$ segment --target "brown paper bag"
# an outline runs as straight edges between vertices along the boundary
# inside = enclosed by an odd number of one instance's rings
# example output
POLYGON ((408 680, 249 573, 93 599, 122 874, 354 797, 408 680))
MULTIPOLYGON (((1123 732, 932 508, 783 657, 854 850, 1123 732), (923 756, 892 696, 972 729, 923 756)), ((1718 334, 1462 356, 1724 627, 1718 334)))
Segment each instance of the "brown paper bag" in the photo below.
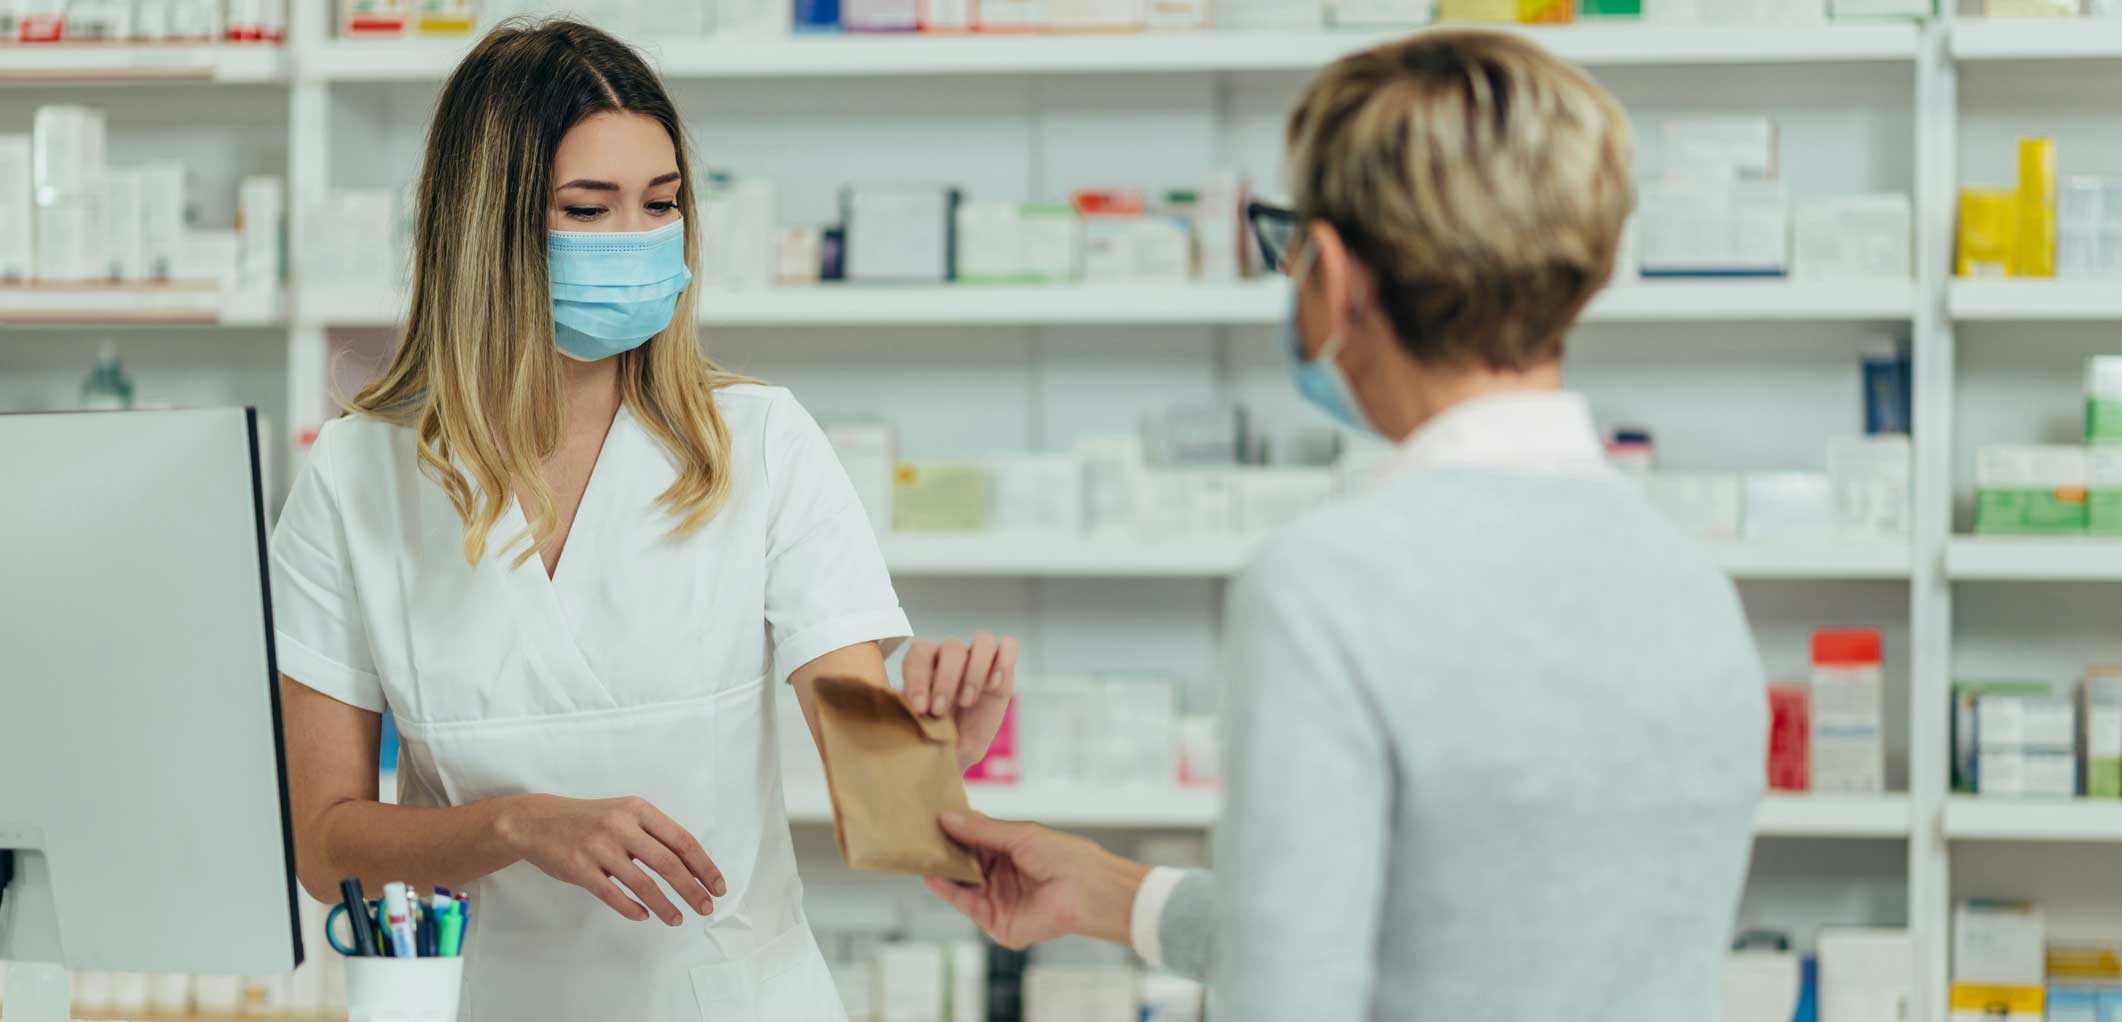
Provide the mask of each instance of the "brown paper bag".
POLYGON ((937 820, 944 811, 966 811, 968 804, 957 760, 955 722, 915 714, 895 691, 857 679, 826 677, 816 683, 824 761, 840 850, 846 864, 853 869, 939 877, 976 884, 983 878, 976 856, 944 835, 937 820))

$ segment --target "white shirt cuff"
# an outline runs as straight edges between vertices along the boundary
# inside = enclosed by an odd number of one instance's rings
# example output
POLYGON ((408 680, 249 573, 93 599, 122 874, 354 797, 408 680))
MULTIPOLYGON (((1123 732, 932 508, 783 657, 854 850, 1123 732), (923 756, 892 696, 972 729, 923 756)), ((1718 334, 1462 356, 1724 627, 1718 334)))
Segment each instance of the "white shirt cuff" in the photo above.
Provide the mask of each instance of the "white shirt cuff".
POLYGON ((1186 875, 1183 870, 1167 867, 1155 867, 1147 874, 1139 888, 1131 910, 1130 933, 1132 946, 1139 956, 1153 968, 1165 968, 1160 936, 1162 915, 1169 899, 1186 875))

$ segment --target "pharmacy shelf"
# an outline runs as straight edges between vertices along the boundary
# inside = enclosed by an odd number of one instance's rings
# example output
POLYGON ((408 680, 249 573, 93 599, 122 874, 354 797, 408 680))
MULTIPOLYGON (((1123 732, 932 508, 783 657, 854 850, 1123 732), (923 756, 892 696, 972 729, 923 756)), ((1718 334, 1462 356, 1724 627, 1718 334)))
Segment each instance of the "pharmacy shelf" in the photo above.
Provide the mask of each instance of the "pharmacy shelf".
MULTIPOLYGON (((743 292, 703 292, 697 305, 700 325, 712 327, 805 327, 1077 325, 1274 325, 1288 313, 1288 287, 1281 279, 1264 279, 1231 283, 875 286, 837 284, 743 292)), ((1795 283, 1686 281, 1619 285, 1602 292, 1586 310, 1586 322, 1621 323, 1677 322, 1906 321, 1913 315, 1913 289, 1906 283, 1835 285, 1795 283)), ((346 327, 385 327, 401 323, 407 302, 402 293, 370 287, 310 287, 302 293, 298 315, 307 323, 346 327)))
MULTIPOLYGON (((1309 72, 1346 53, 1405 35, 1401 32, 1230 32, 1102 35, 935 36, 914 34, 831 34, 770 37, 708 37, 651 44, 645 48, 665 76, 675 79, 999 75, 1112 73, 1309 72)), ((1596 66, 1912 62, 1918 34, 1912 24, 1717 27, 1635 23, 1516 29, 1573 62, 1596 66)), ((341 82, 441 80, 468 49, 468 41, 332 39, 297 69, 302 77, 341 82)))
POLYGON ((1983 322, 2084 321, 2122 321, 2122 280, 1955 280, 1950 283, 1948 302, 1951 316, 1960 321, 1983 322))
POLYGON ((1089 577, 1112 578, 1221 578, 1233 574, 1248 561, 1259 540, 1242 538, 1214 540, 1187 539, 1153 542, 1031 535, 971 533, 939 534, 888 534, 881 539, 886 561, 895 575, 911 577, 1089 577))
POLYGON ((1952 840, 2006 842, 2095 842, 2122 843, 2122 800, 2054 799, 2015 799, 1961 795, 1947 799, 1942 816, 1945 836, 1952 840))
POLYGON ((1951 48, 1954 58, 1970 61, 2005 61, 2122 59, 2122 18, 1961 18, 1952 23, 1951 48))
MULTIPOLYGON (((906 577, 1089 577, 1112 578, 1222 578, 1242 568, 1260 541, 1256 538, 1154 542, 979 533, 887 534, 881 542, 892 573, 906 577)), ((1911 557, 1906 542, 1821 540, 1711 544, 1712 558, 1734 578, 1750 580, 1836 580, 1905 579, 1910 575, 1911 557)))
POLYGON ((285 297, 279 292, 225 294, 209 283, 159 285, 68 285, 0 286, 0 326, 130 325, 217 325, 237 327, 263 327, 285 323, 285 297))
MULTIPOLYGON (((1114 787, 1108 786, 1051 787, 967 784, 970 806, 985 814, 1004 819, 1033 820, 1053 827, 1070 828, 1202 829, 1213 825, 1221 811, 1221 793, 1214 789, 1173 786, 1114 787)), ((793 786, 785 793, 790 821, 803 826, 832 823, 831 803, 821 784, 793 786)))
POLYGON ((1756 814, 1755 833, 1762 837, 1829 838, 1905 838, 1911 831, 1912 812, 1909 798, 1904 794, 1852 795, 1793 795, 1771 794, 1764 799, 1756 814))
POLYGON ((264 43, 191 44, 0 44, 0 84, 16 83, 151 82, 210 82, 228 84, 274 83, 286 80, 287 62, 283 46, 264 43))
MULTIPOLYGON (((1205 829, 1215 823, 1221 812, 1221 793, 1213 789, 1177 787, 1145 787, 1129 789, 1040 787, 968 784, 968 797, 973 809, 997 818, 1030 820, 1057 827, 1205 829)), ((1908 836, 1911 822, 1910 802, 1904 794, 1867 796, 1769 795, 1757 810, 1755 831, 1762 838, 1894 838, 1908 836)), ((786 795, 790 821, 800 825, 831 824, 830 799, 819 784, 792 787, 786 795)))
POLYGON ((1946 575, 1955 581, 2122 581, 2122 538, 2019 536, 1961 536, 1949 541, 1946 552, 1946 575))

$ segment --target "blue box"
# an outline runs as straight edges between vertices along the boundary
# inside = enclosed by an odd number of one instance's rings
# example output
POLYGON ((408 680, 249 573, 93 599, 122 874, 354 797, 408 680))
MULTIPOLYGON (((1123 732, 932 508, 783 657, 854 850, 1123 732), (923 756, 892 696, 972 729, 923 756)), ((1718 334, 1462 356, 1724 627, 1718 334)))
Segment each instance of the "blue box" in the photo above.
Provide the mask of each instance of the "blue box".
POLYGON ((2055 985, 2049 987, 2047 993, 2047 1022, 2099 1022, 2102 991, 2089 987, 2055 985))
POLYGON ((2098 1022, 2122 1022, 2122 989, 2104 989, 2099 992, 2098 1005, 2098 1022))

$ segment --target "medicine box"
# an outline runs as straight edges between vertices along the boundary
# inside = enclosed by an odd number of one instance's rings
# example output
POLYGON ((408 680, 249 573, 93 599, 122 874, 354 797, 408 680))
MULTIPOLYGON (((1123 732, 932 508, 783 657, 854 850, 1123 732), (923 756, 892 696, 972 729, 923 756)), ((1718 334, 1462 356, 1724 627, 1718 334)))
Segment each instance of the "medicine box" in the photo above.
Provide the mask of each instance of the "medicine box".
POLYGON ((1910 531, 1911 481, 1912 456, 1910 439, 1905 434, 1838 438, 1830 442, 1828 454, 1828 476, 1833 500, 1836 531, 1846 534, 1868 536, 1904 536, 1910 531))
POLYGON ((1797 279, 1845 281, 1884 280, 1899 281, 1911 279, 1911 199, 1904 193, 1858 195, 1810 197, 1796 203, 1793 215, 1792 276, 1797 279))
POLYGON ((2073 17, 2078 15, 2077 0, 1984 0, 1982 10, 1983 16, 2004 18, 2019 17, 2073 17))
POLYGON ((34 276, 33 264, 34 248, 33 240, 31 142, 30 136, 23 134, 0 135, 0 222, 16 226, 0 232, 0 283, 17 283, 26 281, 34 276))
POLYGON ((1714 472, 1657 472, 1648 477, 1646 491, 1651 502, 1683 533, 1699 539, 1714 541, 1737 540, 1742 527, 1743 495, 1740 476, 1736 473, 1714 472))
POLYGON ((1018 203, 995 201, 966 201, 959 206, 956 215, 957 243, 957 280, 970 283, 1016 282, 1026 280, 1023 208, 1018 203))
POLYGON ((2012 189, 1968 188, 1961 191, 1959 201, 1955 272, 1959 277, 1995 279, 2008 276, 2017 227, 2017 195, 2012 189))
POLYGON ((2048 987, 2046 995, 2046 1022, 2100 1022, 2100 991, 2096 988, 2055 984, 2048 987))
POLYGON ((1750 539, 1764 539, 1825 536, 1837 531, 1837 503, 1829 476, 1823 473, 1785 472, 1766 472, 1744 474, 1744 535, 1750 539))
POLYGON ((1212 27, 1219 30, 1317 30, 1324 22, 1324 0, 1215 0, 1211 11, 1212 27))
POLYGON ((1056 32, 1120 32, 1142 29, 1146 15, 1144 0, 1046 0, 1048 30, 1056 32))
POLYGON ((1934 15, 1934 0, 1828 0, 1828 15, 1832 20, 1839 21, 1873 19, 1924 18, 1934 15))
POLYGON ((2023 985, 2009 986, 1954 983, 1949 994, 1949 1022, 2045 1022, 2045 989, 2038 985, 2023 985))
POLYGON ((919 12, 917 0, 841 0, 841 26, 844 30, 856 32, 913 32, 919 28, 919 12))
POLYGON ((1798 956, 1793 952, 1756 949, 1732 951, 1727 955, 1720 977, 1723 1022, 1790 1022, 1794 1017, 1801 994, 1801 970, 1798 956))
POLYGON ((1072 454, 1019 454, 989 459, 988 463, 990 508, 987 527, 999 531, 1073 537, 1083 531, 1084 492, 1082 463, 1072 454))
POLYGON ((1767 784, 1772 791, 1803 792, 1809 789, 1810 731, 1810 684, 1785 682, 1771 684, 1768 688, 1770 728, 1768 743, 1767 784))
POLYGON ((1950 724, 1953 753, 1951 765, 1951 785, 1954 792, 1973 793, 1976 789, 1976 706, 1984 695, 2016 695, 2038 697, 2050 695, 2051 687, 2044 683, 2027 681, 1961 680, 1953 684, 1953 714, 1950 724))
POLYGON ((1045 0, 977 0, 974 6, 974 26, 976 31, 1010 33, 1039 31, 1047 21, 1045 0))
POLYGON ((2085 434, 2088 444, 2122 444, 2122 356, 2096 355, 2087 360, 2085 391, 2086 401, 2085 434))
POLYGON ((1985 797, 2017 797, 2060 798, 2073 796, 2077 791, 2076 753, 2069 751, 2014 750, 2000 751, 1982 750, 1977 755, 1976 780, 1978 793, 1985 797))
POLYGON ((975 464, 905 463, 898 467, 893 491, 892 526, 898 531, 976 531, 986 527, 988 506, 988 478, 985 468, 975 464))
POLYGON ((1882 641, 1878 632, 1866 629, 1816 631, 1811 639, 1810 786, 1813 791, 1853 793, 1874 792, 1884 790, 1883 707, 1884 690, 1882 641))
POLYGON ((1073 210, 1063 205, 1035 205, 1021 208, 1022 269, 1023 277, 1034 282, 1059 283, 1074 282, 1082 277, 1085 244, 1083 223, 1073 210))
POLYGON ((1145 28, 1154 31, 1193 31, 1207 28, 1209 15, 1207 0, 1147 0, 1144 20, 1145 28))
POLYGON ((1976 744, 1979 751, 2014 750, 2068 751, 2075 749, 2076 724, 2075 707, 2070 699, 2048 695, 1987 694, 1979 697, 1976 706, 1976 744))
POLYGON ((954 188, 929 185, 855 185, 842 192, 843 221, 846 228, 845 276, 849 282, 912 283, 943 283, 952 276, 956 208, 961 194, 954 188))
POLYGON ((2087 503, 2088 459, 2085 447, 2054 445, 1993 445, 1979 448, 1976 457, 1976 504, 1975 527, 1978 533, 2069 533, 2085 531, 2088 523, 2087 503))
POLYGON ((1914 956, 1908 930, 1897 928, 1830 926, 1820 928, 1817 945, 1819 1022, 1879 1022, 1902 1017, 1913 986, 1910 971, 1914 956))
POLYGON ((1954 908, 1952 975, 1955 986, 1955 1005, 1959 1004, 1958 986, 2033 987, 2036 1010, 2045 976, 2045 927, 2041 908, 2030 903, 1975 900, 1959 902, 1954 908))
POLYGON ((1663 179, 1723 183, 1738 181, 1768 181, 1778 178, 1778 136, 1773 119, 1761 116, 1669 118, 1659 125, 1660 175, 1663 179))
POLYGON ((1332 26, 1338 28, 1410 28, 1425 25, 1437 19, 1437 0, 1329 0, 1328 15, 1332 26))
POLYGON ((1440 22, 1454 24, 1510 24, 1518 21, 1517 0, 1440 0, 1438 18, 1440 22))
POLYGON ((2094 798, 2122 798, 2122 668, 2096 667, 2090 669, 2080 685, 2080 747, 2084 794, 2094 798))
POLYGON ((340 35, 352 37, 396 36, 404 34, 410 21, 410 0, 343 0, 341 8, 340 35))
POLYGON ((1788 270, 1789 259, 1788 199, 1782 184, 1772 181, 1723 181, 1695 179, 1648 182, 1642 185, 1638 212, 1640 274, 1645 277, 1714 276, 1780 276, 1788 270))
POLYGON ((823 429, 827 440, 865 510, 874 532, 881 535, 891 529, 897 457, 895 432, 889 425, 881 423, 850 422, 824 424, 823 429))
POLYGON ((2122 947, 2111 941, 2079 940, 2049 942, 2045 952, 2046 972, 2051 981, 2068 980, 2075 984, 2085 981, 2105 985, 2122 984, 2122 947))

